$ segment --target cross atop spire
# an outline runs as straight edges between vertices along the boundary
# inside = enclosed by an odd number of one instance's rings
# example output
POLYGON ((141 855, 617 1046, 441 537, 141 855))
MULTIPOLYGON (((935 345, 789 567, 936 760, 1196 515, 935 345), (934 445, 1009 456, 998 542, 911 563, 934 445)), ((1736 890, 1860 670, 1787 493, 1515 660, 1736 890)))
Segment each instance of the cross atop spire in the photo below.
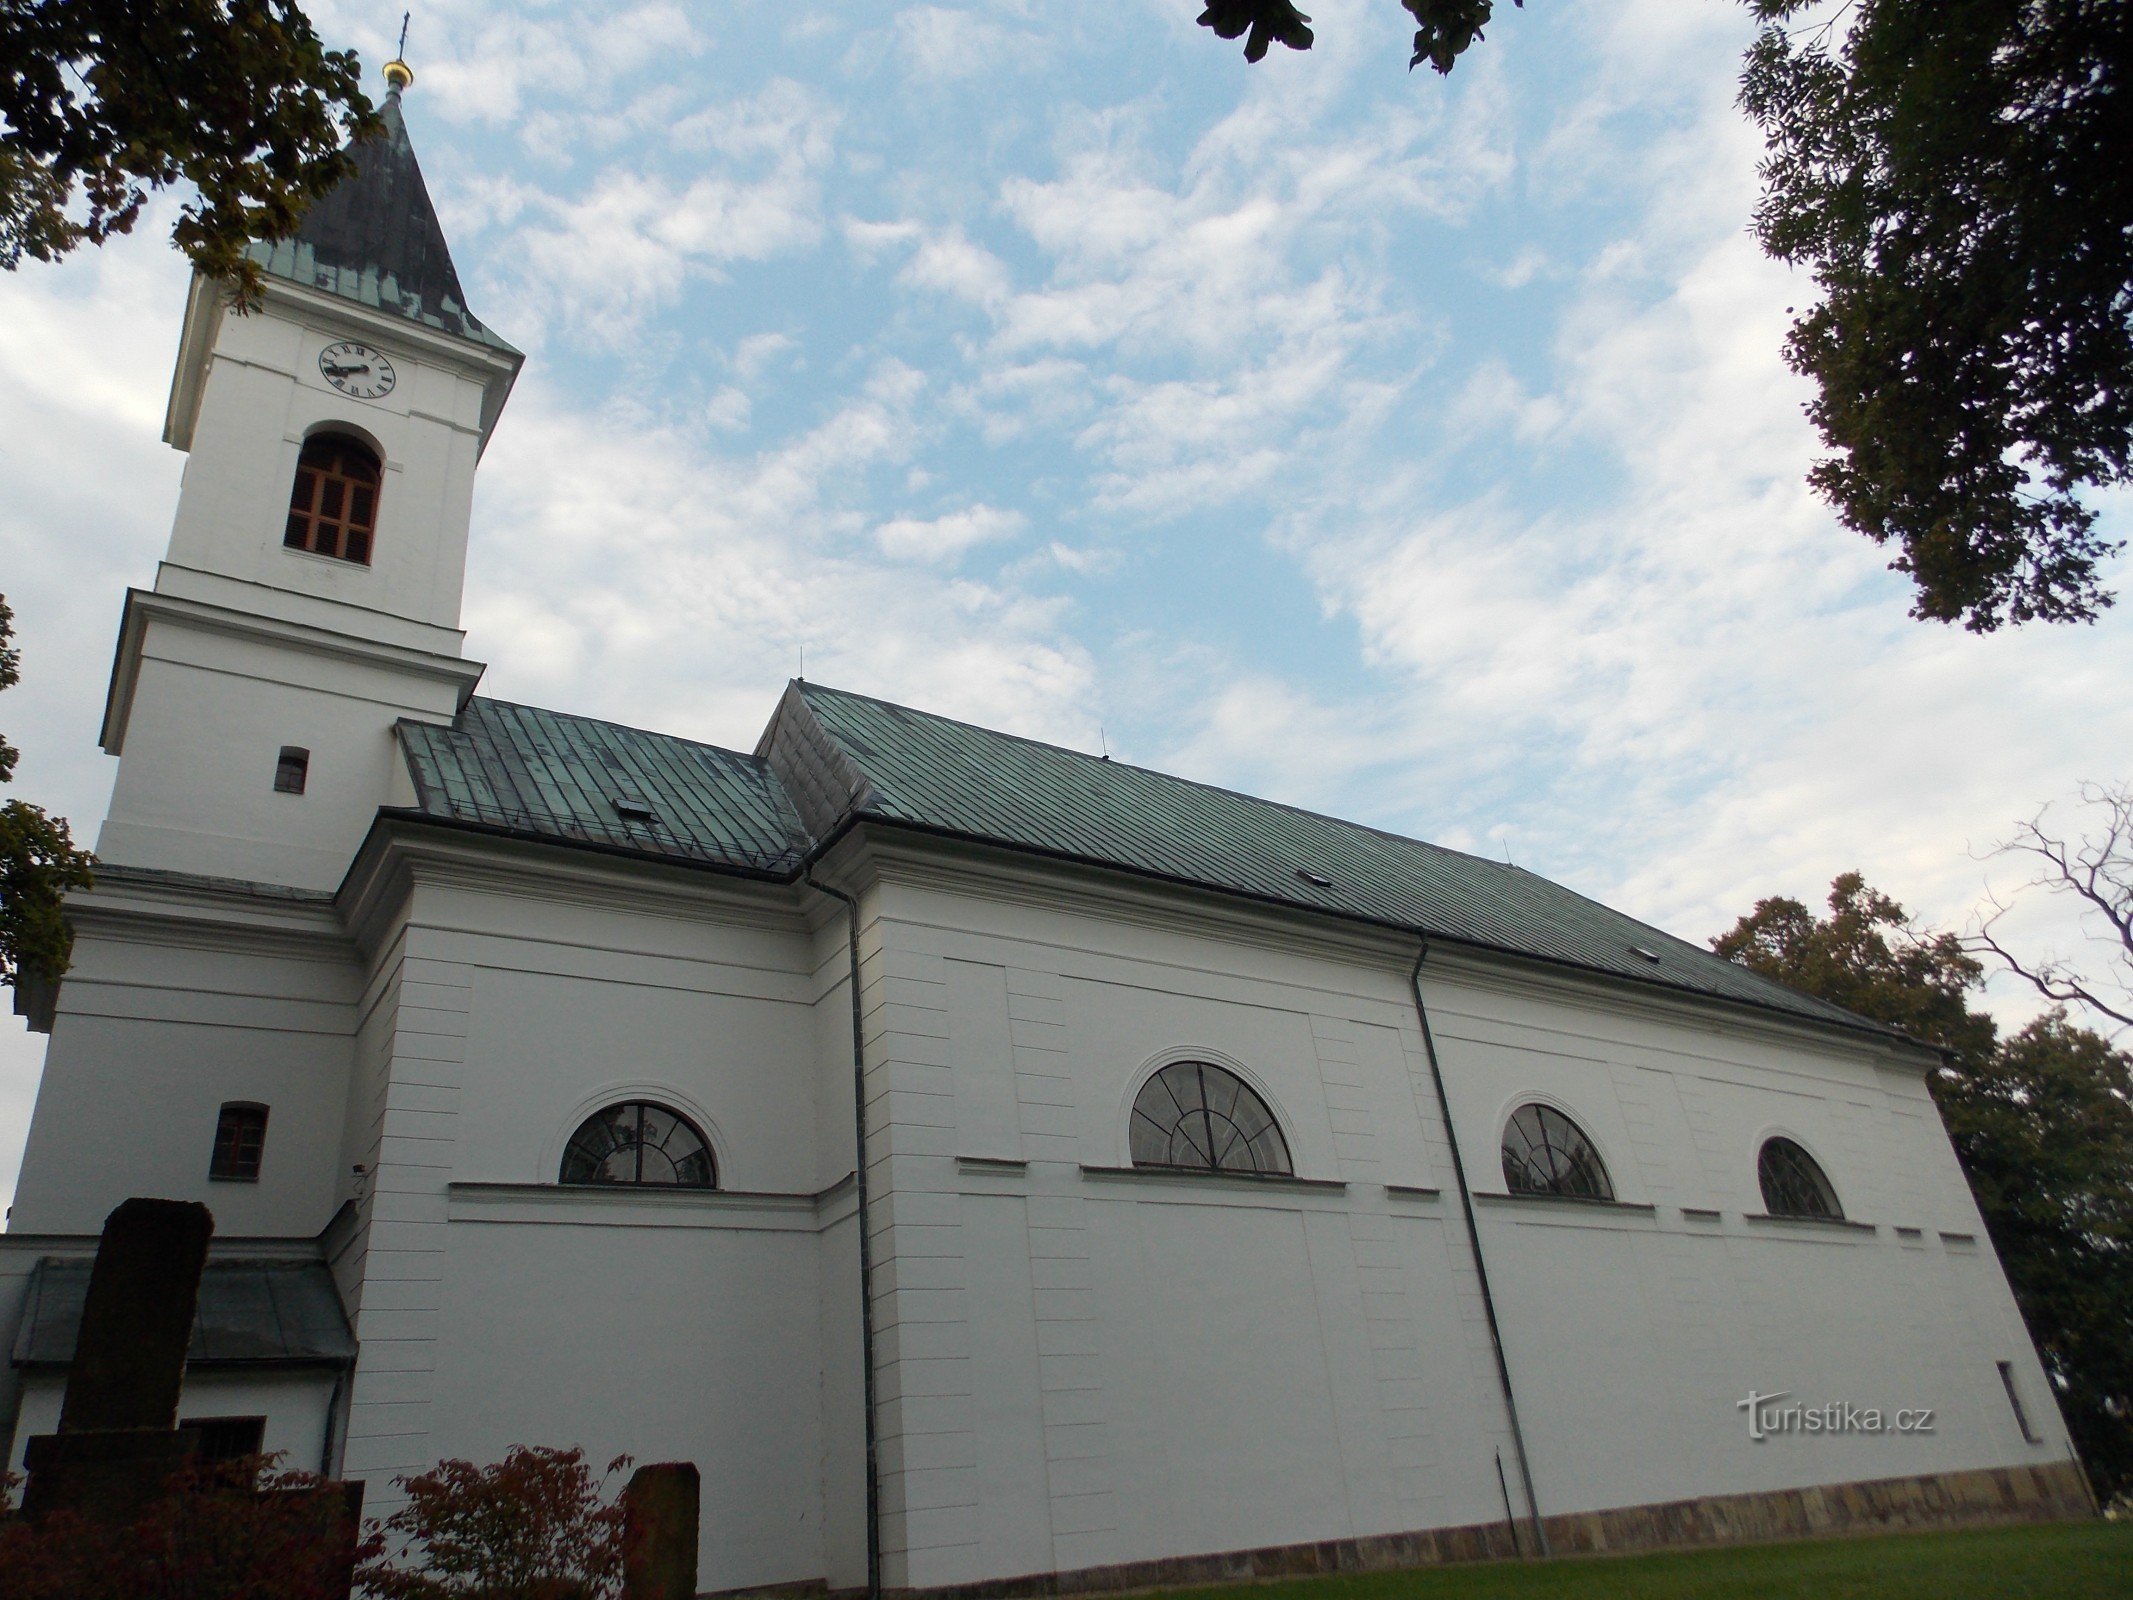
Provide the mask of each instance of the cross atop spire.
POLYGON ((403 88, 412 87, 415 75, 405 59, 407 35, 412 12, 403 12, 403 21, 395 57, 384 65, 383 74, 389 86, 388 100, 396 100, 403 88))

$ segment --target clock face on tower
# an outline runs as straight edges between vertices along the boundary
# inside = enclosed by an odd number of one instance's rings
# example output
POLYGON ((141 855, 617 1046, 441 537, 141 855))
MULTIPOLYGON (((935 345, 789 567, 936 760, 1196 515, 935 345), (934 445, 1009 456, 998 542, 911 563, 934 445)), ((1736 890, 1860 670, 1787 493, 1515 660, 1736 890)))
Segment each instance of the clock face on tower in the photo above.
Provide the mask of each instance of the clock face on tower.
POLYGON ((322 376, 335 388, 356 398, 371 400, 379 399, 390 393, 397 380, 391 361, 382 354, 360 343, 344 341, 327 346, 320 354, 319 365, 322 376))

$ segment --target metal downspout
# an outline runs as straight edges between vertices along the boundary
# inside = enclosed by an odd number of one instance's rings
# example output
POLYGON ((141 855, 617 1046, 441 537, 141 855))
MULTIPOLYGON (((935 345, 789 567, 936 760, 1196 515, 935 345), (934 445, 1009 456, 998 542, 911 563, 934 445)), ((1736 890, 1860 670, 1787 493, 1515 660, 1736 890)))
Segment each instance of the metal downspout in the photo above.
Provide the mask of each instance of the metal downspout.
POLYGON ((1537 1502, 1526 1445, 1518 1416, 1513 1386, 1487 1272, 1473 1203, 1430 1022, 1420 986, 1421 972, 1431 950, 1427 936, 1422 936, 1417 959, 1410 975, 1410 985, 1453 1166, 1517 1462, 1539 1553, 1545 1557, 1552 1553, 1537 1502))
POLYGON ((858 904, 853 897, 816 879, 810 862, 801 875, 810 886, 843 904, 847 911, 850 997, 852 1017, 855 1131, 856 1137, 855 1177, 861 1288, 860 1326, 862 1340, 867 1568, 868 1600, 880 1600, 882 1592, 876 1384, 867 1148, 867 1124, 858 931, 858 904))

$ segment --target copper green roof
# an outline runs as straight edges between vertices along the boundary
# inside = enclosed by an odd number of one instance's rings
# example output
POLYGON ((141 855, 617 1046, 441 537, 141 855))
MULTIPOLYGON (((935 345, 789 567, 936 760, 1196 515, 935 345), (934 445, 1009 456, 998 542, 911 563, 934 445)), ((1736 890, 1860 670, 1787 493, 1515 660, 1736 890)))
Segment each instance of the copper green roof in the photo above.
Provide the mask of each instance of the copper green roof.
POLYGON ((812 841, 767 763, 752 755, 602 721, 476 697, 450 727, 403 720, 397 730, 417 792, 417 812, 433 820, 540 839, 708 866, 788 876, 804 857, 812 841))
POLYGON ((1438 939, 1857 1028, 1875 1026, 1525 870, 1384 831, 819 685, 790 686, 761 744, 813 831, 823 834, 844 813, 1123 870, 1281 905, 1418 931, 1438 939))
MULTIPOLYGON (((328 1266, 318 1261, 215 1259, 204 1266, 186 1358, 188 1366, 352 1364, 358 1352, 328 1266)), ((67 1365, 74 1357, 93 1262, 87 1259, 46 1257, 32 1271, 11 1357, 15 1366, 67 1365)))
POLYGON ((382 132, 352 149, 356 170, 310 208, 294 238, 252 244, 247 251, 273 275, 515 355, 513 347, 474 317, 469 310, 406 129, 397 88, 381 107, 382 132))
POLYGON ((1397 930, 1638 984, 1888 1035, 1890 1030, 1780 984, 1526 870, 1385 831, 816 684, 790 684, 753 755, 559 712, 475 697, 451 727, 403 720, 398 730, 418 796, 414 814, 450 825, 789 880, 837 833, 859 823, 950 837, 1397 930))

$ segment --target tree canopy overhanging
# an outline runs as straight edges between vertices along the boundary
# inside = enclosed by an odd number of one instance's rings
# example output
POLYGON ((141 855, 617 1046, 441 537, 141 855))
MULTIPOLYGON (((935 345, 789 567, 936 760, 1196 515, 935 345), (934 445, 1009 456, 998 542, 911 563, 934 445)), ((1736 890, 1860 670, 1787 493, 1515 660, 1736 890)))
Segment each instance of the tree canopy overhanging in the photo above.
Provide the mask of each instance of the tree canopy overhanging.
MULTIPOLYGON (((1810 271, 1820 296, 1793 324, 1786 359, 1818 389, 1807 410, 1830 451, 1808 478, 1847 526, 1888 550, 1914 584, 1914 616, 1983 631, 2034 621, 2093 621, 2112 601, 2101 568, 2123 545, 2104 536, 2082 491, 2133 482, 2133 6, 2112 0, 1742 0, 1761 25, 1745 61, 1740 98, 1768 145, 1754 229, 1769 255, 1810 271)), ((1308 50, 1313 31, 1291 0, 1212 0, 1199 20, 1259 61, 1273 42, 1308 50)), ((1447 74, 1493 18, 1493 0, 1400 0, 1418 23, 1411 61, 1447 74)))
POLYGON ((182 184, 192 188, 173 231, 174 242, 200 271, 255 296, 261 270, 243 254, 248 241, 290 236, 310 204, 353 168, 346 146, 380 126, 360 86, 360 67, 354 52, 325 50, 300 6, 284 0, 0 0, 0 267, 16 268, 24 257, 48 261, 132 228, 152 192, 182 184))
MULTIPOLYGON (((74 846, 66 820, 49 816, 41 807, 13 799, 0 803, 0 983, 15 988, 20 996, 24 985, 50 985, 66 972, 73 937, 62 916, 61 903, 67 891, 90 886, 93 857, 74 846)), ((19 651, 13 644, 13 612, 0 595, 0 691, 19 682, 19 651)), ((12 781, 19 752, 0 736, 0 786, 12 781)))

